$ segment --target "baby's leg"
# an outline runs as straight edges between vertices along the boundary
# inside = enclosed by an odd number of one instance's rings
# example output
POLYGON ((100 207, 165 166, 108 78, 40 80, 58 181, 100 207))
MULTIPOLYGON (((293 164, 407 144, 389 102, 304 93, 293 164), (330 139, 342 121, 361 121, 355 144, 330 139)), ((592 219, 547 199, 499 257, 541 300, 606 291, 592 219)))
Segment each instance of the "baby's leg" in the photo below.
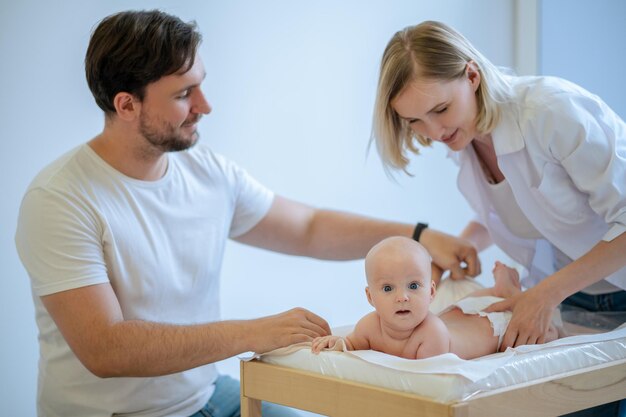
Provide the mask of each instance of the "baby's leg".
POLYGON ((508 298, 521 292, 521 286, 519 278, 519 274, 516 269, 511 268, 500 262, 496 261, 493 272, 495 283, 493 290, 493 295, 497 297, 508 298))
POLYGON ((493 287, 480 289, 473 292, 468 295, 472 297, 481 296, 493 296, 503 298, 508 298, 522 291, 517 270, 513 269, 498 261, 496 261, 493 270, 493 274, 495 283, 493 287))
POLYGON ((446 325, 450 334, 450 352, 455 354, 463 359, 471 359, 483 356, 497 352, 499 337, 494 335, 494 331, 488 318, 473 314, 466 314, 457 308, 443 312, 440 317, 446 325))

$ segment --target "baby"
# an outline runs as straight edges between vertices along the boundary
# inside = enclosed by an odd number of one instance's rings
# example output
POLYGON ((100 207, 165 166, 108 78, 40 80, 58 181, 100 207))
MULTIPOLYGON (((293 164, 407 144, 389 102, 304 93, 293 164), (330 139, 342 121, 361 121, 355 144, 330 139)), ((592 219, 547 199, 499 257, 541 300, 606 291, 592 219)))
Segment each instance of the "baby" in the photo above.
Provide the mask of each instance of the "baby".
MULTIPOLYGON (((493 271, 495 282, 494 287, 477 290, 436 316, 429 311, 429 306, 435 295, 435 284, 431 279, 431 258, 423 246, 414 240, 402 237, 392 237, 382 241, 372 248, 365 259, 365 268, 368 285, 365 289, 367 298, 375 310, 362 318, 348 336, 343 338, 348 350, 365 350, 370 349, 409 359, 420 359, 451 352, 463 359, 470 359, 497 352, 511 316, 511 312, 483 313, 483 309, 495 302, 521 292, 517 271, 497 262, 493 271)), ((318 353, 325 348, 333 348, 341 337, 331 335, 314 339, 312 346, 313 353, 318 353)), ((556 328, 551 327, 547 342, 557 338, 556 328)))

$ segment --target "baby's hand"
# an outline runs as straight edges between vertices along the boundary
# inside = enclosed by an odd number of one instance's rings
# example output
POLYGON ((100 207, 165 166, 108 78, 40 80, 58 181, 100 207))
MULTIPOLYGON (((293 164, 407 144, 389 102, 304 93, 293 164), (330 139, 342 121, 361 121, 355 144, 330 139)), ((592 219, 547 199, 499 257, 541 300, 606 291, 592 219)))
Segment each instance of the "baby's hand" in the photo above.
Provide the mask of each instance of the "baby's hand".
POLYGON ((342 337, 331 335, 328 336, 318 337, 313 340, 311 348, 313 354, 319 354, 323 348, 333 348, 339 339, 340 341, 342 337))

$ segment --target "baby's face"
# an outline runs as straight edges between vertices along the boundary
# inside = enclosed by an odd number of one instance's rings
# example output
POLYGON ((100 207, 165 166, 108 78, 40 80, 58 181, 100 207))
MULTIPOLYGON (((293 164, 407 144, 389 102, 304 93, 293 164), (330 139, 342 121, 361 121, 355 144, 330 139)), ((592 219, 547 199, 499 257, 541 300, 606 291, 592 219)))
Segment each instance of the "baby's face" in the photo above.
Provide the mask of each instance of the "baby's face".
POLYGON ((366 289, 369 301, 377 311, 384 324, 396 330, 408 330, 414 328, 422 322, 427 315, 429 306, 434 296, 434 288, 431 281, 430 264, 420 257, 416 258, 409 253, 401 251, 383 253, 367 265, 368 288, 366 289))

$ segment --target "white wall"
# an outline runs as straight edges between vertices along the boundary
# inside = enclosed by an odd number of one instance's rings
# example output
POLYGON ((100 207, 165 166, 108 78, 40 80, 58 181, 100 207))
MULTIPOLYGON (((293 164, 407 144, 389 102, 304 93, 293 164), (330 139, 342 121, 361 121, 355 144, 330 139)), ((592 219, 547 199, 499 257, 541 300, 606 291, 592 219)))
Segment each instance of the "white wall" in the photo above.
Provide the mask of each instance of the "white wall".
MULTIPOLYGON (((201 50, 208 74, 203 88, 215 111, 200 124, 202 140, 237 162, 278 193, 319 206, 330 207, 409 222, 423 220, 444 231, 458 234, 470 217, 469 209, 455 187, 456 171, 441 146, 426 151, 412 163, 413 178, 399 176, 396 184, 385 176, 375 151, 366 154, 379 58, 387 41, 397 29, 427 19, 443 20, 463 32, 497 65, 513 65, 513 1, 494 0, 400 1, 249 1, 79 1, 49 2, 30 0, 0 0, 0 123, 2 182, 0 237, 0 402, 3 416, 35 416, 37 341, 28 278, 15 253, 13 238, 20 199, 30 180, 42 167, 67 150, 95 136, 102 128, 102 115, 90 96, 83 74, 83 59, 91 28, 105 15, 127 8, 162 8, 187 20, 196 19, 205 38, 201 50)), ((298 305, 309 308, 326 318, 332 325, 352 323, 369 310, 363 294, 364 281, 361 262, 332 263, 286 257, 234 244, 228 247, 223 270, 223 314, 225 318, 248 318, 275 313, 298 305)), ((237 360, 230 360, 220 364, 223 371, 237 375, 237 360)), ((483 259, 487 276, 497 252, 491 250, 483 259)))
POLYGON ((540 7, 540 29, 541 33, 540 54, 540 73, 547 75, 554 75, 569 79, 601 97, 618 114, 626 120, 626 103, 624 73, 626 59, 624 42, 626 41, 626 3, 622 0, 586 0, 582 1, 554 0, 542 0, 540 7))

